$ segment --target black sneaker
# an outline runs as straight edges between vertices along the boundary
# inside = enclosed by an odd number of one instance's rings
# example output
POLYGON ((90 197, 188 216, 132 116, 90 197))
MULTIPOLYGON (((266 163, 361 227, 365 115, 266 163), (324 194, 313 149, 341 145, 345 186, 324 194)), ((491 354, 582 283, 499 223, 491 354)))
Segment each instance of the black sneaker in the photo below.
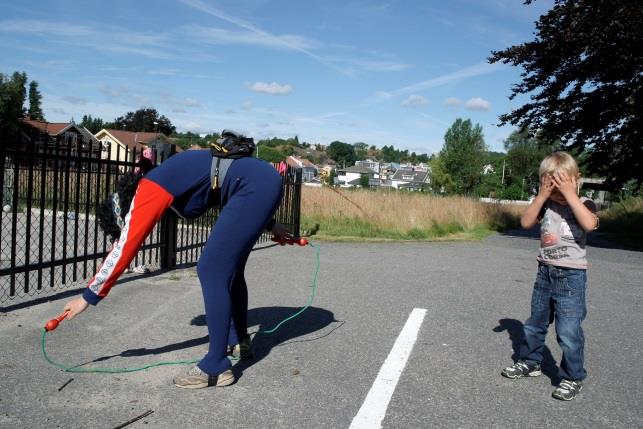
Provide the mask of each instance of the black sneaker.
POLYGON ((579 393, 582 388, 582 380, 575 381, 563 379, 560 383, 558 387, 553 391, 552 396, 556 399, 567 401, 573 400, 579 393))
POLYGON ((501 374, 506 377, 512 379, 520 378, 525 377, 534 377, 538 376, 542 374, 539 364, 530 364, 521 360, 519 360, 513 365, 502 370, 501 374))
POLYGON ((230 355, 235 359, 252 359, 254 356, 252 348, 252 342, 250 337, 246 337, 242 339, 241 338, 240 343, 231 348, 230 355))

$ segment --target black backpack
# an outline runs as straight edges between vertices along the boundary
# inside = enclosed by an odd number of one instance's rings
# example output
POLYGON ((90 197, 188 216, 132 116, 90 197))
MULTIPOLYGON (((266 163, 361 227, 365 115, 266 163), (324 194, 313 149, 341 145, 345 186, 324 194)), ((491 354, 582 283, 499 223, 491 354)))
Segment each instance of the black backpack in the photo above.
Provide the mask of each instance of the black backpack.
POLYGON ((210 145, 211 152, 213 159, 211 170, 211 177, 212 189, 217 189, 225 176, 230 165, 234 159, 251 156, 255 149, 255 144, 253 138, 249 138, 233 131, 224 129, 221 134, 220 138, 210 145), (227 161, 222 163, 222 159, 227 161))
POLYGON ((214 142, 210 144, 212 156, 220 158, 228 158, 235 159, 252 155, 255 149, 254 139, 246 137, 234 131, 224 129, 221 134, 221 137, 214 142))

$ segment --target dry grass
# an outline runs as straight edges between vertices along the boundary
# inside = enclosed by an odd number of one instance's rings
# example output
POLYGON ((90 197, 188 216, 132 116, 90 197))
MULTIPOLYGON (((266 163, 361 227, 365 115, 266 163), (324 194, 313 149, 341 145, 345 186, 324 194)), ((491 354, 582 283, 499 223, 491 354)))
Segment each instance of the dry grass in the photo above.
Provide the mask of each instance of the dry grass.
POLYGON ((613 236, 616 241, 629 248, 639 250, 643 250, 643 198, 632 198, 615 203, 612 207, 599 213, 600 223, 599 232, 604 232, 613 236))
POLYGON ((348 190, 337 190, 330 188, 318 188, 302 187, 302 207, 303 229, 317 230, 318 235, 335 237, 340 236, 392 239, 429 239, 466 233, 475 236, 485 235, 488 231, 516 226, 520 214, 525 207, 492 205, 482 203, 473 199, 461 197, 438 197, 425 194, 390 191, 348 190))

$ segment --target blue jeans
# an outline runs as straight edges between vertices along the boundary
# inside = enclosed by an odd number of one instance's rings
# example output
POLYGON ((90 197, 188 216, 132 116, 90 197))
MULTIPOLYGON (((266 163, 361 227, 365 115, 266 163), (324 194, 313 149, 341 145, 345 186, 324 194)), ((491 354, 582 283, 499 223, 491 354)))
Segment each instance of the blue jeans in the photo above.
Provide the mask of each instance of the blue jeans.
POLYGON ((584 345, 585 341, 581 324, 586 316, 586 270, 558 267, 540 263, 531 301, 531 317, 525 322, 524 329, 525 337, 519 353, 521 359, 529 363, 536 363, 540 364, 543 358, 543 350, 548 327, 552 319, 551 310, 555 313, 555 325, 558 343, 563 353, 559 373, 560 377, 569 380, 583 380, 587 374, 584 368, 584 345))

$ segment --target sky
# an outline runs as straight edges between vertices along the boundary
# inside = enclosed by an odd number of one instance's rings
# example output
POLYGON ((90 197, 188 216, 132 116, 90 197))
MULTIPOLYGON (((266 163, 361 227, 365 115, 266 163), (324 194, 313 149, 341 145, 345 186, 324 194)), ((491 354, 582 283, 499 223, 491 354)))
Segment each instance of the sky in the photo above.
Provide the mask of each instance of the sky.
POLYGON ((520 106, 522 98, 508 100, 512 86, 520 81, 521 67, 487 63, 491 52, 534 39, 535 21, 551 7, 554 0, 539 0, 527 6, 520 0, 326 0, 322 1, 248 0, 75 0, 24 0, 0 3, 0 73, 26 72, 29 80, 37 81, 43 97, 42 108, 48 122, 81 121, 84 114, 107 121, 144 107, 152 107, 171 120, 179 132, 216 133, 225 128, 237 130, 256 139, 298 137, 300 142, 327 144, 337 140, 349 143, 361 142, 379 147, 390 145, 418 153, 436 154, 442 148, 446 131, 458 117, 482 126, 488 150, 503 151, 503 142, 514 129, 510 126, 498 127, 498 116, 520 106))

